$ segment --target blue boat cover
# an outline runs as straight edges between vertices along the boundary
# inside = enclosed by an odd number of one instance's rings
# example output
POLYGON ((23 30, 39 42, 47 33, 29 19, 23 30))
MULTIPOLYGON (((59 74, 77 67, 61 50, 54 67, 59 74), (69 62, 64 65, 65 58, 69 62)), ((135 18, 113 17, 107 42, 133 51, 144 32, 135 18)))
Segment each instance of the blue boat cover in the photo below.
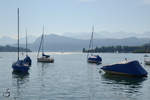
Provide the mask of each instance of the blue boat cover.
POLYGON ((105 71, 109 71, 112 72, 110 71, 115 72, 124 73, 129 75, 140 76, 147 76, 148 73, 147 72, 139 63, 139 62, 135 60, 135 61, 128 62, 124 64, 116 64, 104 66, 100 69, 103 69, 105 71))
POLYGON ((102 59, 99 55, 92 55, 94 56, 90 56, 88 59, 88 61, 91 61, 99 63, 103 60, 102 59))
POLYGON ((29 56, 27 54, 24 60, 24 63, 26 63, 30 65, 30 67, 32 62, 29 56))
POLYGON ((44 57, 49 58, 50 56, 51 55, 46 55, 43 53, 42 52, 42 56, 46 56, 44 57))
POLYGON ((29 66, 25 66, 25 64, 24 60, 18 60, 17 62, 13 63, 12 67, 14 71, 25 72, 25 73, 28 72, 29 68, 29 66))

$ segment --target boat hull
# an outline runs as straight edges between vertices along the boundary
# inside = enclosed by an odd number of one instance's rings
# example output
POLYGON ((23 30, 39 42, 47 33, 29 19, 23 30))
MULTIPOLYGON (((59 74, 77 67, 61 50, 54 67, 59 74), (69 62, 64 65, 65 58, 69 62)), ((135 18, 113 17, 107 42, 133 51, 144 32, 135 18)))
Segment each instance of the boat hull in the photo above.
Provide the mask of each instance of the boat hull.
POLYGON ((144 61, 145 65, 150 65, 150 61, 144 61))
POLYGON ((133 76, 142 77, 147 76, 148 73, 147 72, 139 63, 138 61, 133 61, 123 64, 116 64, 104 66, 100 69, 104 70, 107 74, 114 74, 118 75, 133 76))
POLYGON ((93 57, 89 57, 87 61, 89 62, 87 63, 92 63, 101 64, 102 60, 101 57, 97 56, 93 57))
POLYGON ((52 58, 37 58, 38 63, 39 62, 50 63, 54 63, 54 59, 52 58))
POLYGON ((25 73, 28 72, 29 68, 29 65, 28 64, 24 64, 23 61, 18 61, 12 64, 13 71, 17 72, 21 72, 25 73), (21 63, 20 64, 20 62, 21 62, 21 63))

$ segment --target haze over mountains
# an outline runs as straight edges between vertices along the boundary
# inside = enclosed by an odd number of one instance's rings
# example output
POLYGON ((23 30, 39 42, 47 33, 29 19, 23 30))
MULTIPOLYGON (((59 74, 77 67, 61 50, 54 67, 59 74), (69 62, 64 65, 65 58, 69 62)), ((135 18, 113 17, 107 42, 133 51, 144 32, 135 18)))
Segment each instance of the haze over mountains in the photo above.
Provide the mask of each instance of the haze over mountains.
MULTIPOLYGON (((89 42, 89 40, 91 33, 79 34, 80 33, 75 34, 69 33, 65 33, 62 35, 57 35, 53 34, 45 35, 44 44, 45 42, 44 47, 45 51, 82 51, 83 48, 88 48, 89 42)), ((150 32, 144 32, 146 33, 136 35, 132 33, 127 33, 119 32, 114 35, 112 34, 114 33, 107 32, 103 32, 103 34, 95 33, 94 34, 94 44, 95 48, 97 45, 98 47, 103 46, 114 46, 118 45, 129 46, 139 46, 150 42, 150 37, 149 39, 150 33, 150 32)), ((39 37, 37 38, 32 36, 31 38, 29 35, 28 39, 29 45, 29 49, 31 49, 33 51, 37 51, 39 47, 41 37, 39 37)), ((16 44, 17 41, 16 40, 9 37, 4 37, 0 38, 0 45, 8 45, 6 44, 12 45, 16 44)), ((22 38, 21 41, 22 47, 25 47, 24 42, 25 44, 25 38, 22 38)))
MULTIPOLYGON (((13 45, 17 43, 17 39, 12 38, 8 36, 2 36, 4 37, 0 37, 0 45, 4 46, 7 45, 13 45)), ((34 36, 28 36, 28 43, 33 43, 36 39, 36 37, 34 36)), ((26 39, 25 37, 21 38, 20 39, 20 44, 22 44, 26 43, 25 40, 26 42, 25 38, 26 39)))
MULTIPOLYGON (((88 48, 89 42, 89 40, 79 39, 72 38, 68 37, 60 36, 52 34, 50 35, 46 35, 45 38, 44 43, 45 41, 44 47, 46 51, 80 51, 84 48, 88 48)), ((94 44, 95 48, 97 46, 101 47, 99 46, 113 46, 117 45, 134 46, 139 46, 149 42, 150 40, 149 38, 141 38, 129 37, 131 38, 117 39, 94 39, 94 44)), ((34 51, 38 49, 39 44, 40 40, 40 38, 39 38, 32 44, 31 45, 32 49, 30 50, 34 50, 34 51)))
MULTIPOLYGON (((94 38, 97 39, 102 39, 100 38, 105 39, 109 39, 107 38, 113 39, 117 39, 128 38, 132 37, 141 38, 150 38, 150 32, 139 33, 131 32, 123 32, 125 31, 115 32, 102 31, 100 32, 94 32, 94 38)), ((61 34, 64 36, 71 37, 79 39, 89 39, 91 35, 91 32, 81 32, 75 33, 68 32, 61 34)))

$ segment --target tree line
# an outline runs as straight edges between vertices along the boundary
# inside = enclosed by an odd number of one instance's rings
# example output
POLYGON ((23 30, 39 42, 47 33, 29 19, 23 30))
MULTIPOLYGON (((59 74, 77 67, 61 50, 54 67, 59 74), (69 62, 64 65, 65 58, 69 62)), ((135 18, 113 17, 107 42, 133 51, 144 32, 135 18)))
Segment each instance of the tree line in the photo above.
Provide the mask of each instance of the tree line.
POLYGON ((113 52, 124 53, 150 53, 150 43, 146 44, 145 44, 141 46, 119 46, 121 45, 117 46, 107 46, 97 47, 93 49, 85 49, 84 47, 82 51, 85 52, 92 52, 90 53, 94 52, 93 53, 105 52, 109 52, 113 53, 111 52, 115 53, 113 52))
MULTIPOLYGON (((18 47, 14 47, 7 45, 5 46, 0 46, 0 52, 17 52, 18 51, 18 47)), ((21 47, 19 48, 20 52, 25 52, 26 50, 26 49, 21 47)), ((27 49, 28 52, 31 52, 31 50, 29 49, 27 49)))

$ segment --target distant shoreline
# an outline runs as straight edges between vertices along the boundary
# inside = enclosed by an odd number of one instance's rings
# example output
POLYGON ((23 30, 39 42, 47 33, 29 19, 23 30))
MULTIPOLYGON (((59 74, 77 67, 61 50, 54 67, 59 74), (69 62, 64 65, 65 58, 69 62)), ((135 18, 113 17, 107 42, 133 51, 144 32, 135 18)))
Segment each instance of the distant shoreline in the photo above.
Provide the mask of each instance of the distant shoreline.
POLYGON ((150 44, 144 44, 146 45, 138 46, 109 46, 97 47, 93 49, 89 49, 91 50, 83 48, 82 52, 85 53, 85 52, 88 53, 106 53, 104 52, 109 53, 107 52, 114 53, 150 53, 150 44))
MULTIPOLYGON (((5 46, 0 46, 0 52, 17 52, 18 51, 18 47, 15 47, 7 45, 5 46)), ((19 48, 20 52, 26 52, 26 51, 26 49, 24 48, 21 47, 19 48)), ((30 52, 31 52, 30 48, 29 50, 28 48, 27 51, 30 52)))

